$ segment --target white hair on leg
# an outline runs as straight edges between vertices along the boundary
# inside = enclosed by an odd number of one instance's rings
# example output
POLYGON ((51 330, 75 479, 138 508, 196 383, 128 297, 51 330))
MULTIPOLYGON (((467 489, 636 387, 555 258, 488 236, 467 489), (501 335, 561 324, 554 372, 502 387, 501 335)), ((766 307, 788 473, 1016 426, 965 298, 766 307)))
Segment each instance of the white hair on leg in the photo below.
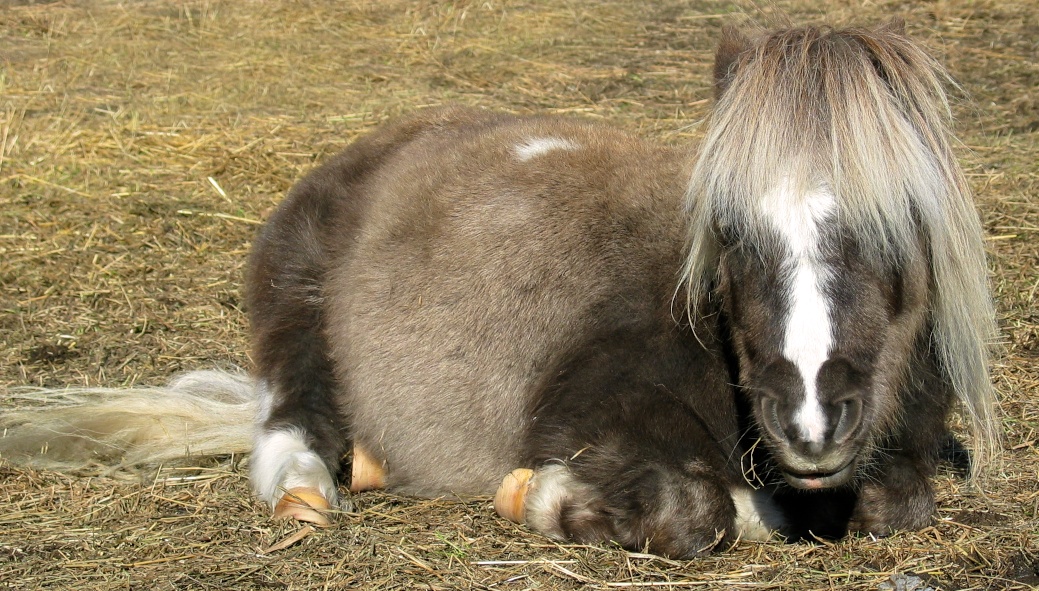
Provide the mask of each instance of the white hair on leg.
POLYGON ((592 487, 577 480, 564 464, 548 464, 536 470, 530 482, 530 487, 526 501, 526 524, 534 530, 549 537, 560 540, 567 540, 567 535, 560 524, 564 510, 569 508, 571 516, 577 519, 585 517, 591 520, 594 516, 590 507, 599 497, 592 487))
POLYGON ((264 501, 275 507, 286 491, 299 488, 311 488, 319 490, 329 504, 334 506, 337 501, 337 490, 335 482, 326 465, 307 445, 305 434, 300 428, 291 428, 257 431, 250 464, 250 477, 256 494, 264 501))
POLYGON ((785 520, 780 509, 775 504, 767 491, 740 487, 729 490, 737 512, 736 521, 736 530, 740 539, 752 541, 767 541, 775 539, 777 533, 785 524, 785 520))

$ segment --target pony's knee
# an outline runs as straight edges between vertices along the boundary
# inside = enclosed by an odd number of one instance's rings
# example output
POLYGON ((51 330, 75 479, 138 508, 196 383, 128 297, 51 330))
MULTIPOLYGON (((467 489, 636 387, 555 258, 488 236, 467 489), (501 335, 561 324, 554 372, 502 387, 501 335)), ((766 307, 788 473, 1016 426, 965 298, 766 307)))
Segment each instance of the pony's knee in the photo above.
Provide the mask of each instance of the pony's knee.
POLYGON ((668 472, 658 476, 659 482, 651 489, 646 492, 643 502, 647 502, 652 506, 636 522, 643 531, 648 551, 674 558, 690 558, 710 552, 737 537, 737 511, 728 487, 723 484, 723 479, 709 471, 702 473, 697 471, 691 474, 686 472, 668 472))
POLYGON ((850 531, 886 536, 898 531, 913 531, 922 529, 932 523, 937 509, 933 491, 928 475, 920 472, 903 462, 894 461, 881 481, 872 481, 862 484, 848 527, 850 531))

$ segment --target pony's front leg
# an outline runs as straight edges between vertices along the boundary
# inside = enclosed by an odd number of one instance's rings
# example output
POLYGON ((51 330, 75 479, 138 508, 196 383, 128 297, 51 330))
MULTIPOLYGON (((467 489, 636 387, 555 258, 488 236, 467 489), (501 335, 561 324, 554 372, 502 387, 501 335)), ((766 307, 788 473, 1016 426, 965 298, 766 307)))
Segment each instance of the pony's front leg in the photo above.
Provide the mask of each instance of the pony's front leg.
POLYGON ((878 479, 865 481, 858 492, 858 498, 849 525, 849 531, 885 536, 900 530, 919 530, 930 524, 936 511, 936 506, 930 478, 934 471, 922 469, 917 462, 908 458, 895 456, 888 461, 883 474, 878 479))
POLYGON ((956 440, 948 433, 945 422, 953 399, 952 391, 938 376, 937 365, 932 356, 926 352, 913 367, 907 391, 902 395, 905 402, 905 421, 893 436, 882 442, 881 460, 864 474, 858 492, 858 498, 849 523, 849 531, 879 535, 887 535, 900 530, 919 530, 931 524, 936 508, 931 480, 936 473, 942 450, 956 440))
POLYGON ((606 453, 589 450, 571 461, 546 463, 534 470, 518 469, 506 477, 495 499, 496 510, 505 517, 526 524, 536 531, 554 539, 582 543, 614 542, 627 549, 651 552, 674 558, 688 558, 713 550, 721 541, 735 539, 737 511, 729 490, 714 471, 704 463, 694 460, 681 467, 666 467, 606 453))
POLYGON ((532 471, 512 474, 505 482, 496 506, 502 514, 552 538, 580 542, 613 542, 632 550, 642 550, 677 558, 693 557, 742 537, 765 538, 779 525, 776 514, 761 515, 754 496, 730 461, 738 427, 734 395, 720 356, 705 350, 699 341, 667 324, 634 328, 622 324, 618 330, 592 342, 560 367, 538 397, 522 454, 532 471))

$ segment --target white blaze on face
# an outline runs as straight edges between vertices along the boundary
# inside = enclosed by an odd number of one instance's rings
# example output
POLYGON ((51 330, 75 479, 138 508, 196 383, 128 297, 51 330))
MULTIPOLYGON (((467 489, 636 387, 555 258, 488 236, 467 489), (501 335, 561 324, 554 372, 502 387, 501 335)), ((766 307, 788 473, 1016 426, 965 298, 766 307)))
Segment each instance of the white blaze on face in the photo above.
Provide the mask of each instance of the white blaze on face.
POLYGON ((513 152, 520 161, 527 161, 533 158, 555 150, 574 150, 578 148, 578 145, 567 139, 556 137, 540 137, 536 138, 531 138, 517 144, 513 148, 513 152))
POLYGON ((782 354, 797 367, 803 382, 806 397, 794 417, 806 440, 820 443, 825 435, 826 421, 817 390, 817 379, 820 368, 828 357, 833 338, 829 306, 822 289, 828 272, 822 260, 820 229, 825 220, 833 214, 836 207, 834 196, 823 189, 798 194, 788 183, 784 181, 767 200, 769 208, 766 212, 785 244, 790 257, 784 264, 791 278, 790 297, 782 354))

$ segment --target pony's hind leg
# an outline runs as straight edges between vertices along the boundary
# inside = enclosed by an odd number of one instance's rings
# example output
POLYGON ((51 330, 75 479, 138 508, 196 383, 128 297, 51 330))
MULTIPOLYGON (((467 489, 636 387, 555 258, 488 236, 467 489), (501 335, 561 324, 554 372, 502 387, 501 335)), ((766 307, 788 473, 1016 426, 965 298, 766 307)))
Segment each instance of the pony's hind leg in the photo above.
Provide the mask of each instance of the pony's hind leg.
POLYGON ((324 333, 322 283, 327 256, 321 243, 321 228, 331 214, 329 200, 302 182, 275 213, 258 238, 252 253, 247 293, 260 402, 251 461, 251 477, 255 492, 275 510, 275 515, 323 524, 329 522, 321 510, 337 505, 337 478, 340 462, 349 445, 346 423, 337 401, 338 386, 324 333))
MULTIPOLYGON (((347 351, 332 351, 327 335, 334 321, 347 322, 346 318, 331 319, 327 316, 330 276, 351 258, 370 206, 373 176, 404 145, 427 132, 489 117, 478 111, 449 107, 429 110, 388 125, 360 139, 297 183, 260 233, 252 250, 247 288, 247 300, 252 331, 256 372, 262 396, 254 446, 252 480, 258 495, 288 516, 318 520, 315 511, 297 510, 301 500, 336 505, 336 483, 341 460, 350 447, 351 437, 347 415, 354 414, 347 397, 348 379, 342 372, 347 351)), ((355 449, 354 481, 351 486, 354 490, 381 487, 383 479, 381 459, 355 449)))

